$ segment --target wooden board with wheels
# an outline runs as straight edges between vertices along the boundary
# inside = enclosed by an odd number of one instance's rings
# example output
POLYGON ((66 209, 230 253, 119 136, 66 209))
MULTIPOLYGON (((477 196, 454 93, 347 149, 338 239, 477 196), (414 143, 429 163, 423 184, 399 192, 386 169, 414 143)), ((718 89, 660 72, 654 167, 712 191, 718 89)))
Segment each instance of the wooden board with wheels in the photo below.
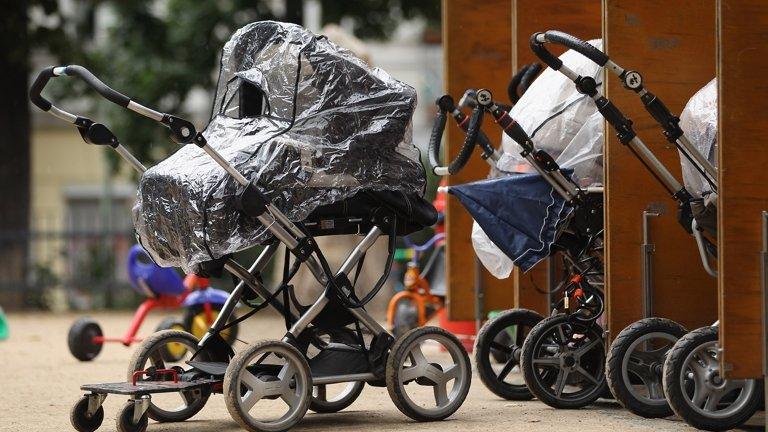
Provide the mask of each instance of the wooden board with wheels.
POLYGON ((719 57, 718 74, 719 96, 719 152, 718 243, 719 247, 720 339, 723 350, 722 360, 727 378, 757 378, 763 375, 762 352, 765 342, 762 332, 761 265, 760 258, 762 236, 761 229, 761 213, 768 209, 768 154, 765 143, 768 120, 764 114, 768 108, 768 83, 764 77, 768 61, 764 47, 768 37, 768 10, 763 0, 720 0, 718 4, 719 24, 719 57))
MULTIPOLYGON (((605 152, 606 176, 606 293, 609 339, 631 323, 643 318, 643 306, 641 252, 643 211, 650 206, 661 207, 663 215, 650 220, 650 241, 656 245, 653 257, 653 315, 672 319, 691 329, 712 323, 716 318, 717 299, 716 281, 703 271, 694 239, 677 223, 677 204, 630 151, 620 143, 612 129, 608 129, 605 152)), ((683 0, 672 2, 661 0, 603 0, 603 19, 606 53, 621 67, 639 71, 643 77, 645 86, 662 100, 672 112, 679 115, 688 99, 715 76, 715 0, 683 0)), ((638 135, 677 178, 682 180, 678 150, 663 137, 660 127, 645 110, 636 94, 623 88, 614 74, 606 74, 605 94, 634 122, 634 128, 638 135)))

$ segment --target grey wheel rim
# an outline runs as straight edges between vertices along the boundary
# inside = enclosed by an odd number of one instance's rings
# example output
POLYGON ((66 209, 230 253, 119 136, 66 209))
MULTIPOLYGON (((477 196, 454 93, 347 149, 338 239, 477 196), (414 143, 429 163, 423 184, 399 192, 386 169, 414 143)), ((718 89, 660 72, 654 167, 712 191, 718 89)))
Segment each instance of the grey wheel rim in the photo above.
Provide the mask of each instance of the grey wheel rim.
POLYGON ((410 342, 405 349, 406 355, 403 355, 400 364, 396 365, 398 371, 397 376, 397 383, 405 400, 413 410, 425 416, 440 416, 448 412, 453 412, 463 401, 462 395, 468 383, 469 367, 461 347, 445 336, 440 334, 425 334, 410 342), (448 365, 441 363, 439 368, 426 357, 422 349, 423 344, 428 341, 433 341, 442 345, 451 357, 452 364, 448 365), (413 384, 424 386, 433 386, 434 406, 426 407, 416 402, 408 392, 408 387, 413 384))
POLYGON ((536 340, 531 361, 536 382, 551 395, 560 400, 573 400, 578 399, 595 391, 600 386, 604 376, 604 361, 603 342, 601 337, 592 334, 589 329, 584 333, 575 333, 571 336, 565 336, 571 332, 567 327, 571 324, 563 322, 557 324, 542 337, 536 340), (587 367, 583 364, 596 354, 603 360, 587 367), (580 339, 589 338, 581 343, 574 342, 573 336, 580 336, 580 339), (593 368, 597 370, 588 370, 593 368))
POLYGON ((311 383, 311 377, 298 356, 291 350, 281 346, 269 346, 255 350, 248 355, 243 367, 235 372, 234 385, 239 389, 245 388, 245 392, 239 391, 236 402, 240 409, 241 415, 251 424, 262 430, 284 430, 290 428, 302 418, 307 410, 309 394, 307 390, 311 383), (260 400, 279 398, 288 406, 288 410, 279 417, 266 419, 257 417, 258 409, 257 405, 260 400), (271 354, 284 360, 276 376, 258 376, 248 370, 248 366, 260 365, 263 360, 271 354))
POLYGON ((663 392, 662 375, 663 365, 668 352, 672 347, 678 338, 668 333, 662 332, 654 332, 643 335, 635 340, 628 348, 626 353, 623 357, 621 368, 622 379, 625 387, 634 398, 646 404, 660 406, 668 404, 663 392), (657 343, 664 340, 664 344, 654 349, 653 341, 657 343), (641 384, 632 383, 631 376, 641 380, 641 384))
POLYGON ((680 383, 686 403, 700 415, 715 419, 728 418, 739 414, 744 407, 749 407, 752 398, 757 388, 756 380, 729 380, 721 378, 720 373, 718 346, 717 341, 711 341, 699 346, 686 356, 682 366, 684 371, 680 375, 680 383))
POLYGON ((347 402, 350 397, 357 397, 357 393, 362 386, 364 386, 364 382, 349 382, 341 392, 330 398, 328 397, 326 385, 317 385, 313 387, 312 393, 312 397, 315 402, 318 402, 324 405, 332 405, 343 404, 347 402))

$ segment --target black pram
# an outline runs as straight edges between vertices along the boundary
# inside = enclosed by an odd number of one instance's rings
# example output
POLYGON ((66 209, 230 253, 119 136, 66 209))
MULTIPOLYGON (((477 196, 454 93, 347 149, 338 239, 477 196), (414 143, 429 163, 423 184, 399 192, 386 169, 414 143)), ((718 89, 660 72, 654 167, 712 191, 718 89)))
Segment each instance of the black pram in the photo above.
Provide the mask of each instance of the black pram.
POLYGON ((107 394, 126 394, 132 397, 118 417, 119 429, 144 430, 148 417, 160 421, 181 421, 196 415, 212 393, 223 392, 230 415, 247 430, 286 430, 300 421, 308 409, 334 413, 352 404, 366 383, 386 387, 400 411, 419 421, 446 419, 461 406, 469 389, 471 373, 466 351, 456 337, 436 327, 416 328, 395 340, 363 308, 386 282, 394 251, 394 238, 436 223, 436 209, 421 197, 426 177, 411 139, 411 116, 416 103, 414 90, 378 69, 372 69, 341 47, 296 25, 260 21, 238 30, 224 48, 221 73, 211 122, 201 134, 187 120, 146 107, 113 90, 81 66, 51 67, 41 72, 30 90, 31 100, 41 109, 78 127, 86 143, 111 146, 142 175, 134 215, 137 235, 157 262, 214 274, 224 269, 240 280, 201 342, 188 333, 174 330, 159 332, 144 341, 131 362, 132 381, 81 386, 88 393, 73 409, 72 422, 77 430, 95 430, 103 419, 102 403, 107 394), (106 126, 56 108, 40 94, 50 77, 77 76, 109 100, 167 126, 173 140, 186 146, 148 171, 119 142, 106 126), (217 334, 231 324, 235 307, 241 299, 254 309, 235 321, 241 321, 268 305, 284 314, 287 331, 283 339, 250 344, 235 355, 217 334), (367 251, 382 234, 389 237, 389 256, 379 281, 362 296, 354 289, 367 251), (363 237, 334 273, 313 237, 354 233, 363 237), (304 264, 325 289, 312 305, 300 305, 289 282, 304 264), (261 274, 282 243, 286 249, 282 282, 275 291, 265 288, 261 274), (250 269, 239 265, 230 254, 261 243, 265 246, 250 269), (160 395, 167 392, 180 394, 185 403, 162 407, 160 395), (188 355, 170 358, 168 347, 184 346, 188 355), (275 400, 285 401, 277 417, 273 408, 259 409, 275 400), (338 395, 330 395, 328 385, 348 383, 338 395), (422 388, 428 391, 428 402, 412 396, 422 388), (431 345, 443 346, 442 354, 431 345))

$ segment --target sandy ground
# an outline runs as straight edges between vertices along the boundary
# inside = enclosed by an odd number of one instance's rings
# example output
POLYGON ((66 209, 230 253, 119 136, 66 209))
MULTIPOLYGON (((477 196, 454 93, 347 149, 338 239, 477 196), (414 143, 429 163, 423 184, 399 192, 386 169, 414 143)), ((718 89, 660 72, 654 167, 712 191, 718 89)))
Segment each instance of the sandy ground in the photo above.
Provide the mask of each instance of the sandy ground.
MULTIPOLYGON (((0 343, 0 387, 0 431, 69 431, 69 409, 82 394, 78 385, 85 383, 120 381, 124 377, 127 363, 133 349, 114 344, 107 345, 95 362, 80 363, 67 352, 66 337, 69 325, 77 317, 73 315, 30 314, 11 314, 10 319, 11 339, 0 343)), ((556 411, 538 402, 513 402, 501 400, 486 389, 475 374, 469 396, 461 409, 446 421, 435 423, 415 423, 400 413, 389 399, 386 389, 367 387, 359 399, 347 410, 336 414, 308 414, 295 430, 302 431, 389 431, 393 430, 478 431, 523 430, 527 432, 546 431, 687 431, 694 430, 677 419, 645 420, 624 411, 613 401, 601 401, 589 408, 573 411, 556 411)), ((150 423, 148 431, 237 431, 238 427, 228 414, 222 397, 217 395, 211 398, 204 410, 189 422, 173 424, 150 423)), ((249 319, 241 331, 241 339, 252 340, 280 337, 284 331, 281 320, 274 314, 249 319)), ((106 335, 122 335, 131 316, 125 313, 93 314, 101 324, 106 335)), ((112 396, 105 401, 105 419, 101 431, 116 431, 114 418, 126 397, 112 396)), ((153 329, 165 315, 159 314, 148 317, 143 329, 144 334, 153 329)), ((745 430, 762 430, 763 418, 761 412, 745 430)))

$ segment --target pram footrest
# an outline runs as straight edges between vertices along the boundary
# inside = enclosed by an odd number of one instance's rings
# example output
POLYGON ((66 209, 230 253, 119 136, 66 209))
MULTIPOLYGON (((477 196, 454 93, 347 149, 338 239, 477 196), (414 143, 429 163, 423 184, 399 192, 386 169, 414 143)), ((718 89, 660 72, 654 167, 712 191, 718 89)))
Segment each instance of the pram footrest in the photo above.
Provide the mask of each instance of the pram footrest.
POLYGON ((99 394, 109 394, 132 395, 130 396, 158 393, 163 393, 178 392, 184 390, 190 390, 201 387, 208 386, 222 382, 217 379, 209 379, 205 378, 188 382, 158 381, 149 381, 137 382, 135 386, 129 382, 124 382, 93 384, 87 384, 80 387, 81 390, 99 394))

